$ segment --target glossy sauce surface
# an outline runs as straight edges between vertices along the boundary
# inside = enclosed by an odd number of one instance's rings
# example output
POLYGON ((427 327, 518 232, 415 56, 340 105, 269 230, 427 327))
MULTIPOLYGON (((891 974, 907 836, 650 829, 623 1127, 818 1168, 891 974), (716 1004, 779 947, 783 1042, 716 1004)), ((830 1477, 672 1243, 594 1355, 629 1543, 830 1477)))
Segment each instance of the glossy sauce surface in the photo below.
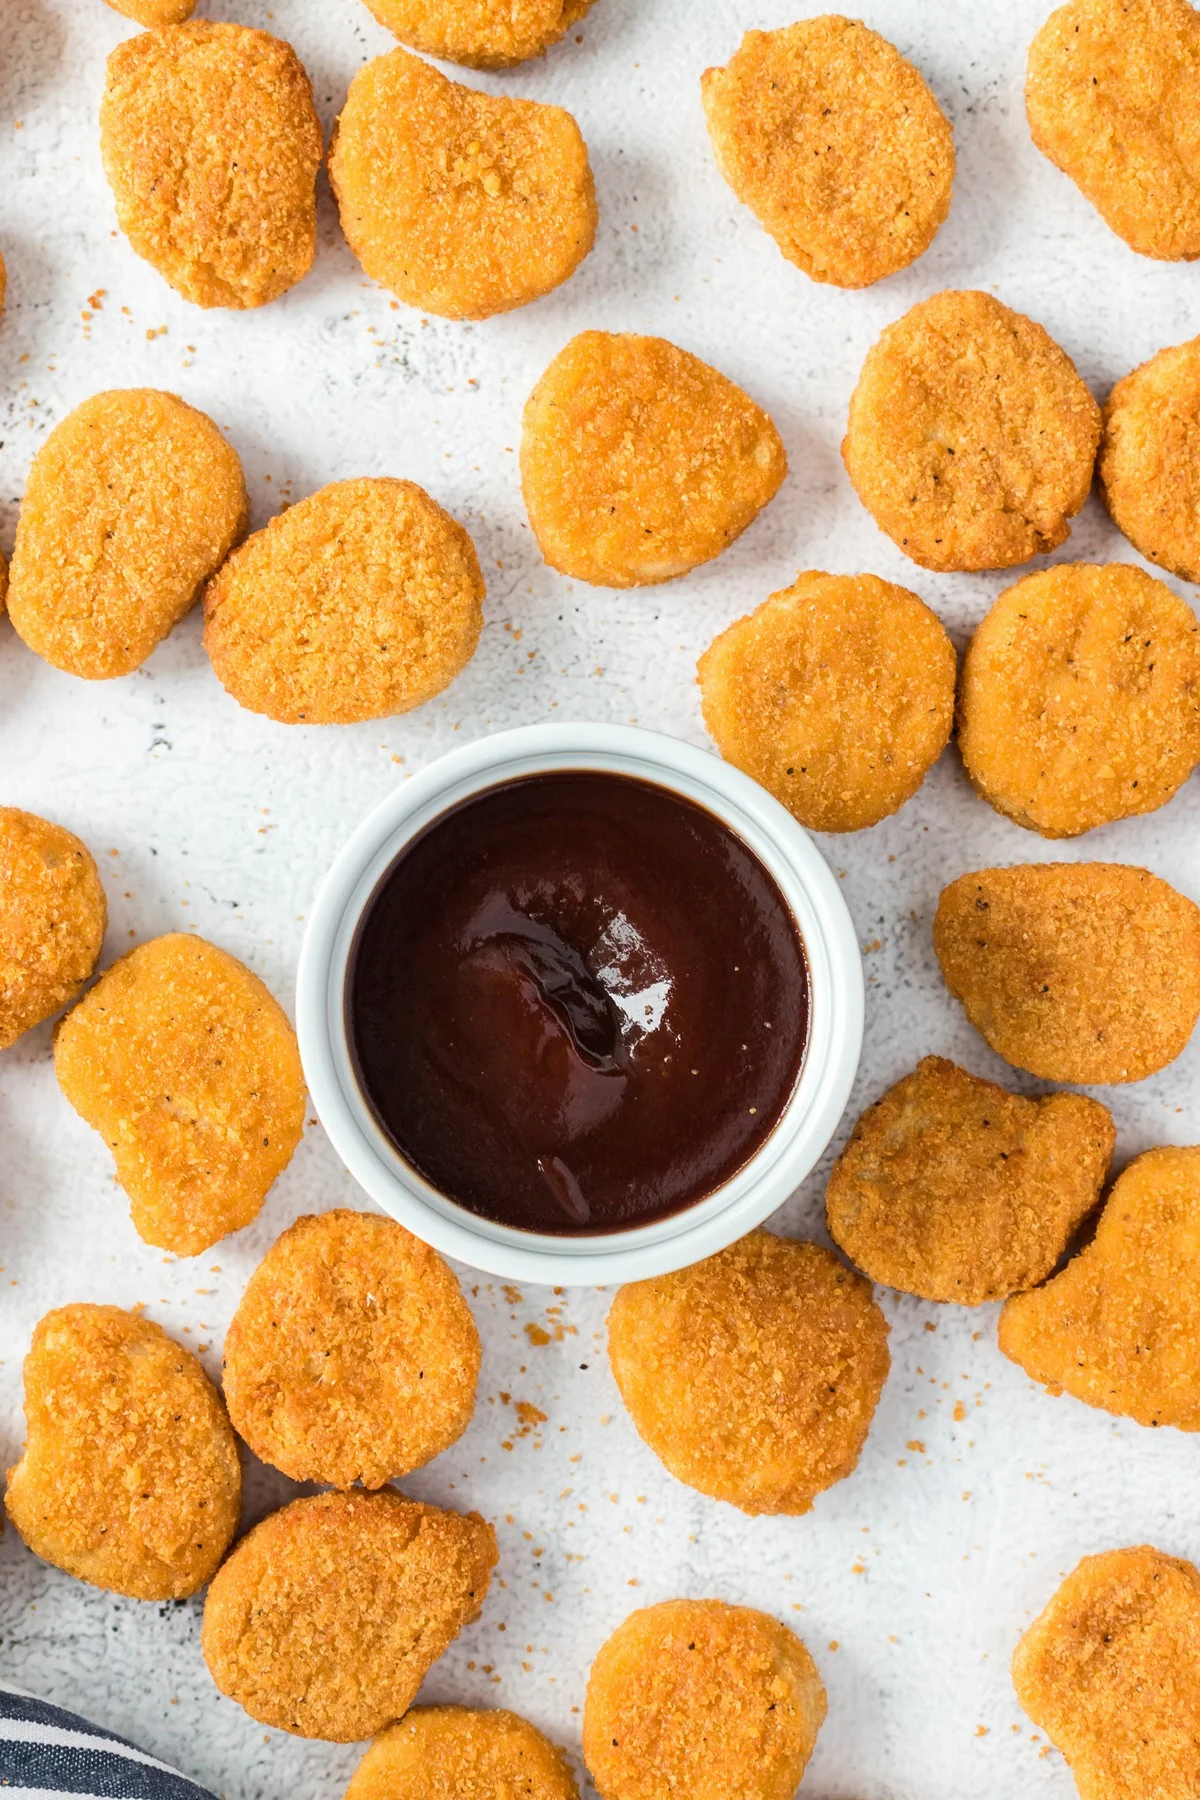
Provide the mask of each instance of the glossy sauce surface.
POLYGON ((668 790, 630 777, 581 770, 498 784, 444 815, 404 850, 381 880, 359 925, 347 977, 346 1016, 354 1066, 373 1114, 399 1153, 441 1193, 476 1214, 518 1228, 564 1236, 622 1230, 681 1211, 717 1189, 753 1156, 777 1124, 800 1074, 807 1038, 810 988, 803 943, 793 917, 770 873, 720 819, 668 790))

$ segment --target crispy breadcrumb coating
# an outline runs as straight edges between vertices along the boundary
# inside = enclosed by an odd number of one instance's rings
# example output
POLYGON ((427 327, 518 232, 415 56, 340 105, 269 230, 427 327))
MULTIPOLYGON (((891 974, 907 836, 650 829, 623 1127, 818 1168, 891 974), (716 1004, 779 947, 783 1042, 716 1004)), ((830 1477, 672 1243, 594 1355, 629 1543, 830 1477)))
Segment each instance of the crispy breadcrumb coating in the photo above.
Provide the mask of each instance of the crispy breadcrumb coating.
POLYGON ((1002 1351, 1055 1394, 1067 1392, 1091 1405, 1150 1426, 1174 1426, 1186 1431, 1200 1431, 1200 1372, 1195 1351, 1200 1338, 1200 1147, 1166 1147, 1145 1152, 1128 1166, 1112 1188, 1093 1241, 1044 1287, 1009 1300, 1000 1317, 999 1340, 1002 1351))
POLYGON ((451 81, 420 59, 398 50, 369 62, 355 77, 334 133, 328 167, 346 238, 367 274, 412 306, 449 319, 482 319, 533 302, 568 280, 593 246, 597 221, 595 190, 585 142, 572 115, 557 106, 487 95, 451 81))
POLYGON ((22 1034, 72 1001, 93 971, 100 954, 107 923, 107 904, 95 861, 81 840, 62 827, 16 808, 2 807, 0 811, 0 1049, 7 1048, 22 1034))
POLYGON ((956 665, 954 648, 935 615, 914 593, 873 576, 838 576, 809 571, 722 633, 701 657, 698 668, 705 722, 723 756, 761 783, 809 829, 843 833, 871 826, 894 812, 913 795, 948 742, 953 720, 956 665))
POLYGON ((1023 1636, 1012 1660, 1013 1681, 1022 1707, 1066 1758, 1082 1800, 1192 1800, 1200 1790, 1200 1574, 1192 1564, 1143 1545, 1085 1557, 1060 1586, 1045 1610, 1023 1636))
POLYGON ((942 891, 933 926, 934 945, 946 984, 990 1046, 1012 1064, 1043 1079, 1082 1084, 1120 1084, 1141 1080, 1169 1064, 1185 1048, 1200 1014, 1200 908, 1149 871, 1121 864, 1077 863, 995 868, 964 874, 942 891))
POLYGON ((291 46, 265 32, 235 24, 193 20, 128 38, 110 55, 100 117, 102 162, 116 202, 118 221, 134 249, 187 299, 203 307, 256 308, 280 296, 310 271, 316 244, 315 183, 324 148, 308 76, 291 46))
POLYGON ((287 1165, 303 1133, 306 1095, 295 1034, 286 1016, 260 979, 232 956, 196 936, 169 934, 142 945, 114 963, 57 1029, 54 1065, 61 1089, 80 1116, 103 1136, 114 1156, 117 1178, 131 1199, 133 1224, 145 1243, 191 1257, 256 1218, 271 1184, 287 1165))
POLYGON ((867 1283, 824 1247, 756 1232, 691 1268, 620 1288, 608 1318, 609 1353, 615 1379, 638 1432, 673 1475, 703 1493, 753 1514, 804 1514, 816 1496, 854 1471, 888 1372, 887 1325, 867 1283))
POLYGON ((495 1532, 477 1514, 455 1515, 384 1489, 376 1493, 326 1493, 295 1501, 261 1521, 239 1544, 211 1584, 204 1612, 202 1650, 216 1686, 260 1722, 308 1738, 350 1743, 371 1736, 406 1713, 429 1669, 481 1608, 497 1558, 495 1532))
POLYGON ((1029 1100, 974 1076, 945 1059, 928 1056, 862 1115, 831 1173, 826 1195, 827 1226, 835 1242, 872 1280, 930 1301, 976 1306, 1033 1286, 1052 1273, 1079 1227, 1098 1202, 1116 1140, 1110 1111, 1095 1100, 1064 1092, 1029 1100))
POLYGON ((23 498, 12 565, 9 610, 15 629, 28 646, 58 669, 86 679, 108 679, 135 670, 192 606, 202 588, 247 530, 248 502, 240 459, 209 418, 169 393, 144 388, 101 392, 80 405, 57 426, 34 457, 23 498))
POLYGON ((1088 497, 1100 435, 1100 411, 1066 354, 1040 325, 1003 305, 988 293, 943 292, 919 303, 885 330, 868 355, 852 399, 842 455, 853 486, 880 528, 916 563, 937 571, 972 571, 1013 566, 1053 549, 1069 537, 1069 522, 1088 497))
POLYGON ((562 573, 595 585, 623 588, 669 581, 714 558, 740 535, 776 493, 787 472, 786 454, 772 422, 743 391, 714 369, 662 338, 588 331, 576 336, 548 367, 525 406, 520 472, 530 522, 545 560, 562 573))
POLYGON ((154 28, 181 23, 190 18, 195 8, 196 0, 105 0, 111 9, 147 28, 154 28))
POLYGON ((859 21, 827 14, 772 31, 749 30, 727 67, 709 69, 702 78, 703 103, 717 163, 736 196, 751 209, 787 258, 815 280, 853 289, 865 287, 908 266, 927 249, 948 214, 955 169, 953 130, 919 72, 888 41, 859 21))
POLYGON ((19 1534, 38 1556, 84 1581, 140 1600, 178 1600, 195 1593, 215 1572, 237 1528, 241 1477, 236 1441, 222 1402, 197 1360, 154 1322, 113 1306, 74 1304, 49 1312, 37 1325, 24 1366, 27 1440, 20 1462, 9 1471, 5 1507, 19 1534))
POLYGON ((365 0, 377 20, 403 42, 428 55, 479 69, 502 69, 531 58, 540 57, 586 15, 595 0, 365 0))
POLYGON ((1190 606, 1135 565, 1065 565, 1030 574, 1000 596, 976 632, 964 662, 959 698, 958 743, 974 787, 1000 812, 1049 839, 1075 836, 1106 823, 1156 810, 1170 800, 1200 761, 1200 624, 1190 606))
POLYGON ((454 1274, 440 1256, 391 1219, 345 1209, 299 1219, 275 1242, 252 1276, 224 1341, 224 1389, 234 1426, 258 1457, 298 1481, 376 1488, 427 1463, 461 1437, 473 1415, 481 1353, 478 1332, 454 1274))
POLYGON ((357 1767, 344 1800, 578 1800, 578 1789, 565 1756, 527 1721, 508 1711, 475 1711, 457 1706, 415 1708, 376 1738, 357 1767))
POLYGON ((1115 384, 1104 410, 1104 437, 1097 471, 1103 498, 1115 523, 1142 556, 1189 582, 1200 583, 1200 337, 1179 345, 1164 349, 1115 384))
POLYGON ((676 1600, 635 1612, 612 1634, 597 1656, 588 1682, 583 1727, 583 1757, 602 1800, 792 1800, 826 1713, 826 1693, 810 1654, 798 1638, 775 1619, 754 1610, 713 1600, 676 1600))
POLYGON ((466 531, 415 483, 385 478, 366 478, 332 483, 280 514, 232 555, 205 592, 205 646, 221 683, 242 706, 283 723, 352 723, 408 711, 443 691, 472 658, 482 628, 485 587, 474 547, 466 531))

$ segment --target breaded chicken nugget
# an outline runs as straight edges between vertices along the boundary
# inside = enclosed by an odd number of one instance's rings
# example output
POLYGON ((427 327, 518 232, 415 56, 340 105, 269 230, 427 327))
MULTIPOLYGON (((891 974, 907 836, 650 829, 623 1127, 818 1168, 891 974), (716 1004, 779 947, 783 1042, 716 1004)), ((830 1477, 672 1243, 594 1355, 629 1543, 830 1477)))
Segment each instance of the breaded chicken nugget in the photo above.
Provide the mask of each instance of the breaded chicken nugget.
POLYGON ((365 0, 376 19, 402 41, 431 56, 480 69, 500 69, 543 54, 584 18, 595 0, 365 0))
POLYGON ((24 1365, 27 1441, 20 1462, 9 1471, 5 1506, 17 1531, 36 1555, 82 1580, 137 1600, 167 1600, 188 1597, 211 1579, 234 1535, 239 1515, 241 1476, 236 1441, 220 1397, 193 1356, 150 1320, 112 1306, 74 1304, 50 1312, 38 1323, 24 1365))
POLYGON ((463 1516, 409 1500, 391 1488, 375 1493, 328 1493, 298 1500, 266 1518, 241 1541, 211 1584, 204 1611, 202 1649, 216 1686, 260 1722, 305 1737, 347 1743, 369 1737, 406 1713, 429 1669, 482 1606, 497 1558, 495 1532, 476 1514, 463 1516))
POLYGON ((1073 0, 1053 12, 1032 43, 1028 59, 1026 106, 1034 143, 1057 167, 1069 176, 1110 226, 1136 252, 1163 260, 1190 260, 1200 256, 1200 143, 1191 124, 1200 108, 1200 16, 1187 0, 1073 0))
POLYGON ((854 1471, 888 1372, 887 1325, 868 1284, 822 1247, 757 1232, 689 1269, 622 1287, 615 1298, 608 1320, 609 1353, 615 1379, 638 1432, 673 1475, 702 1493, 729 1502, 749 1514, 806 1514, 818 1494, 854 1471))
POLYGON ((578 1789, 565 1756, 526 1720, 506 1711, 473 1711, 458 1706, 416 1708, 374 1740, 352 1777, 344 1800, 578 1800, 578 1789))
POLYGON ((808 572, 722 633, 701 657, 698 668, 705 722, 723 756, 762 784, 809 829, 842 832, 870 827, 894 812, 915 793, 948 742, 953 720, 956 662, 954 648, 934 613, 912 592, 869 575, 854 577, 808 572))
POLYGON ((107 922, 107 904, 95 861, 81 840, 62 827, 16 808, 0 807, 0 1049, 7 1048, 21 1035, 71 1002, 93 971, 100 954, 107 922))
POLYGON ((567 280, 593 247, 597 220, 595 190, 585 142, 573 117, 563 109, 524 100, 494 97, 454 83, 418 58, 398 50, 370 62, 356 75, 334 133, 328 168, 347 240, 367 273, 412 306, 450 319, 482 319, 535 301, 567 280))
POLYGON ((1082 1800, 1192 1800, 1200 1790, 1200 1575, 1192 1564, 1143 1545, 1083 1558, 1021 1640, 1012 1659, 1013 1682, 1022 1707, 1067 1759, 1082 1800))
POLYGON ((8 607, 15 629, 31 649, 61 670, 88 680, 125 675, 139 666, 191 607, 203 586, 246 532, 248 503, 240 459, 210 419, 171 393, 135 388, 99 393, 78 407, 52 431, 32 463, 20 512, 8 607))
POLYGON ((1162 351, 1115 384, 1104 410, 1104 436, 1097 471, 1104 500, 1117 526, 1146 558, 1189 582, 1200 583, 1200 337, 1162 351))
POLYGON ((114 1156, 117 1178, 131 1199, 133 1225, 145 1242, 183 1256, 194 1256, 255 1218, 274 1179, 287 1166, 303 1132, 306 1094, 295 1034, 285 1014, 258 977, 227 953, 195 936, 169 934, 140 946, 113 964, 57 1029, 54 1065, 61 1090, 81 1117, 103 1136, 114 1156))
POLYGON ((478 1333, 455 1276, 440 1256, 391 1219, 342 1209, 299 1219, 279 1238, 253 1274, 225 1339, 224 1392, 236 1429, 258 1457, 298 1481, 376 1488, 425 1464, 460 1438, 472 1418, 481 1353, 478 1333))
POLYGON ((669 581, 714 558, 740 535, 776 493, 787 472, 786 452, 771 421, 740 388, 702 361, 661 338, 589 331, 576 336, 548 367, 526 404, 521 449, 522 486, 531 524, 546 562, 564 574, 595 585, 625 588, 669 581))
POLYGON ((583 1757, 601 1800, 792 1800, 826 1713, 826 1693, 812 1659, 800 1639, 774 1619, 757 1611, 715 1600, 677 1600, 634 1612, 610 1637, 595 1660, 588 1683, 583 1728, 583 1757))
POLYGON ((1067 1392, 1091 1405, 1150 1426, 1171 1425, 1187 1431, 1200 1431, 1200 1371, 1195 1348, 1200 1339, 1200 1147, 1153 1149, 1134 1160, 1114 1184, 1093 1241, 1045 1286, 1007 1301, 1000 1317, 999 1340, 1002 1351, 1055 1394, 1067 1392))
POLYGON ((787 258, 816 280, 850 288, 863 288, 908 266, 927 249, 948 213, 955 170, 953 131, 919 72, 886 40, 860 22, 828 14, 773 31, 748 31, 727 67, 710 69, 702 77, 702 96, 717 163, 736 196, 752 210, 787 258))
POLYGON ((1073 837, 1105 823, 1155 810, 1170 800, 1200 761, 1200 624, 1191 608, 1166 586, 1132 565, 1061 565, 1027 576, 1001 595, 976 632, 965 659, 959 696, 958 743, 975 789, 1001 813, 1048 838, 1073 837))
POLYGON ((106 4, 116 12, 148 28, 153 28, 178 24, 190 18, 194 10, 196 0, 106 0, 106 4))
POLYGON ((933 941, 946 985, 991 1047, 1013 1065, 1043 1079, 1082 1084, 1121 1084, 1141 1080, 1169 1064, 1184 1048, 1200 1015, 1200 908, 1149 871, 1120 864, 1080 863, 995 868, 964 874, 942 891, 933 925, 933 941))
POLYGON ((928 1056, 862 1115, 832 1172, 826 1194, 827 1223, 833 1240, 872 1280, 927 1300, 972 1305, 999 1299, 1047 1279, 1099 1198, 1116 1138, 1109 1110, 1092 1099, 1064 1092, 1029 1100, 974 1076, 945 1059, 928 1056))
POLYGON ((1100 436, 1100 410, 1067 356, 1041 326, 982 292, 944 292, 919 303, 886 330, 868 354, 851 402, 842 458, 859 497, 882 530, 916 563, 938 571, 970 571, 1013 566, 1054 548, 1069 537, 1069 521, 1087 500, 1100 436))
POLYGON ((469 534, 414 482, 365 477, 329 484, 274 519, 233 554, 205 591, 205 643, 218 678, 240 705, 283 723, 352 723, 409 711, 444 690, 472 658, 482 629, 485 586, 469 534))
POLYGON ((102 158, 122 228, 134 249, 187 299, 203 307, 256 308, 276 298, 309 273, 316 242, 315 182, 324 149, 307 73, 290 45, 259 30, 235 24, 192 20, 129 38, 110 54, 100 117, 102 158))

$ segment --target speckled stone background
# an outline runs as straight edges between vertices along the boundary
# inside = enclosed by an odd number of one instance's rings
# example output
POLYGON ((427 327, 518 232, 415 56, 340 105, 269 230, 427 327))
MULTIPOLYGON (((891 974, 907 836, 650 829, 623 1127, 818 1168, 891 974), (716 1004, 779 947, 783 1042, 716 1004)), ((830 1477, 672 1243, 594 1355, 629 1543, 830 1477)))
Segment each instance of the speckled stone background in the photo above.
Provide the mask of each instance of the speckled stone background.
MULTIPOLYGON (((9 303, 0 326, 0 543, 10 549, 27 464, 49 428, 93 390, 127 383, 170 387, 213 415, 245 458, 257 523, 329 479, 377 472, 415 477, 474 533, 491 591, 480 654, 447 695, 413 716, 358 728, 286 728, 239 711, 210 673, 193 615, 132 678, 88 686, 43 665, 0 623, 0 793, 77 829, 99 857, 112 909, 107 956, 166 929, 194 928, 247 960, 289 1005, 298 945, 313 889, 352 822, 395 784, 464 738, 550 717, 639 722, 703 744, 694 661, 715 631, 807 567, 871 571, 912 585, 939 610, 960 646, 1006 578, 930 576, 912 568, 860 510, 837 456, 847 402, 865 351, 885 323, 942 286, 983 286, 1043 321, 1100 395, 1136 362, 1200 329, 1196 272, 1137 259, 1029 144, 1021 100, 1022 62, 1047 0, 873 0, 868 20, 917 60, 955 124, 961 165, 951 219, 917 267, 863 294, 816 286, 787 264, 719 179, 706 143, 697 79, 753 26, 789 23, 797 0, 600 0, 583 29, 545 62, 478 85, 566 104, 591 145, 603 216, 596 250, 574 282, 538 306, 476 327, 426 321, 362 280, 323 191, 319 256, 310 279, 254 315, 199 312, 180 300, 120 239, 96 150, 96 114, 106 54, 130 27, 96 0, 4 0, 0 44, 0 244, 9 266, 9 303), (792 476, 763 519, 718 563, 666 588, 622 595, 575 586, 542 567, 522 513, 515 457, 523 399, 553 353, 586 326, 660 331, 724 368, 773 413, 791 456, 792 476)), ((503 1562, 484 1613, 430 1676, 428 1697, 520 1709, 575 1752, 587 1669, 606 1634, 634 1607, 674 1595, 719 1596, 772 1610, 801 1633, 821 1666, 831 1709, 802 1791, 818 1800, 1066 1800, 1072 1779, 1019 1712, 1006 1670, 1017 1635, 1082 1553, 1145 1540, 1182 1555, 1200 1554, 1195 1445, 1045 1397, 996 1351, 994 1308, 969 1313, 885 1295, 894 1370, 858 1472, 798 1520, 748 1520, 673 1483, 634 1436, 606 1368, 603 1292, 514 1292, 464 1271, 486 1347, 479 1413, 466 1440, 408 1484, 420 1497, 479 1509, 497 1523, 503 1562)), ((140 1303, 219 1371, 221 1337, 251 1269, 280 1230, 301 1212, 364 1202, 315 1125, 254 1226, 193 1261, 165 1258, 135 1237, 103 1146, 57 1094, 46 1027, 0 1058, 0 1452, 11 1463, 22 1442, 20 1360, 39 1315, 72 1299, 140 1303)), ((199 1652, 200 1601, 158 1608, 106 1596, 38 1563, 9 1529, 0 1544, 0 1674, 105 1722, 234 1800, 326 1800, 340 1793, 359 1752, 266 1733, 212 1688, 199 1652)), ((929 941, 939 887, 969 866, 1054 857, 1141 862, 1200 898, 1197 782, 1161 813, 1055 849, 991 813, 948 753, 913 803, 879 829, 821 845, 844 882, 866 957, 867 1042, 851 1117, 926 1051, 1008 1078, 942 989, 929 941)), ((202 0, 201 13, 267 26, 294 42, 329 125, 358 66, 391 42, 354 0, 202 0)), ((1120 1163, 1149 1146, 1200 1139, 1200 1040, 1163 1076, 1103 1095, 1118 1116, 1120 1163)), ((1059 559, 1132 557, 1093 499, 1059 559)), ((821 1236, 824 1164, 777 1220, 785 1230, 821 1236)), ((294 1492, 280 1476, 250 1468, 248 1519, 294 1492)))

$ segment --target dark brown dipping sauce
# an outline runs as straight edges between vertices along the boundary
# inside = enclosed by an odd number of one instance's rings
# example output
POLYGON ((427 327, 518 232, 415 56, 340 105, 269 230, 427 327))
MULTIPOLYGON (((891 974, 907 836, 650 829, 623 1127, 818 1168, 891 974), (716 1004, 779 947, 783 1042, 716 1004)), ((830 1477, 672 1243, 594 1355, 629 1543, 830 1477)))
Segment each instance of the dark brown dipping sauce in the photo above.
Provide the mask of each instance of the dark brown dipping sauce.
POLYGON ((793 916, 771 875, 739 839, 709 811, 649 782, 605 773, 570 772, 500 784, 447 813, 408 846, 383 877, 366 910, 352 949, 345 997, 350 1046, 359 1081, 379 1125, 406 1161, 443 1195, 479 1216, 513 1227, 565 1236, 626 1229, 682 1211, 730 1180, 768 1138, 793 1092, 806 1050, 810 987, 804 947, 793 916))

